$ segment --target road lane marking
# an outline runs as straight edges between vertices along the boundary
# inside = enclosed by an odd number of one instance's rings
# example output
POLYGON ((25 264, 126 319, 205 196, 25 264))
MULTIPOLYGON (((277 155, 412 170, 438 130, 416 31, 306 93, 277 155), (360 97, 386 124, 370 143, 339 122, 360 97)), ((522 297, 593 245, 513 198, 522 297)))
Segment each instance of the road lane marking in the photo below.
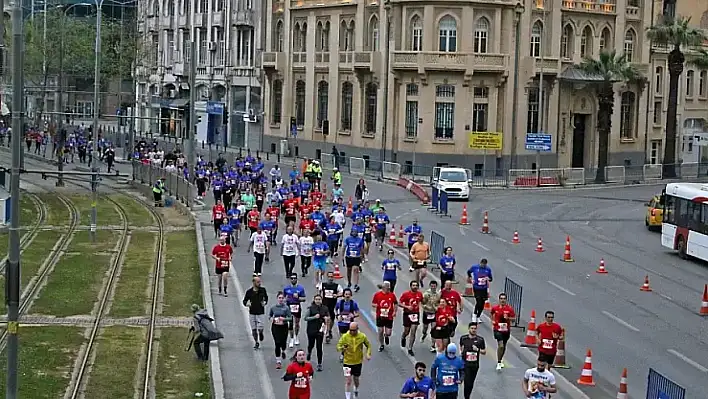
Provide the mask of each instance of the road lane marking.
POLYGON ((502 242, 507 243, 508 243, 508 240, 504 239, 505 238, 495 236, 495 240, 496 239, 502 242))
POLYGON ((660 294, 660 296, 667 300, 672 301, 672 298, 664 294, 660 294))
POLYGON ((620 318, 607 311, 602 311, 603 314, 625 327, 635 332, 641 331, 637 328, 626 322, 620 318))
POLYGON ((517 262, 510 259, 506 259, 506 261, 519 268, 523 270, 527 271, 530 270, 526 267, 522 265, 517 262))
POLYGON ((548 280, 547 282, 551 285, 560 290, 572 296, 576 296, 576 294, 571 291, 552 281, 548 280))
POLYGON ((491 251, 487 247, 475 241, 472 241, 473 244, 486 251, 491 251))
POLYGON ((463 227, 461 226, 460 225, 459 230, 461 234, 461 235, 466 236, 466 232, 465 232, 463 227))
POLYGON ((707 368, 677 351, 669 348, 668 352, 676 356, 690 365, 694 367, 700 371, 704 373, 708 373, 708 368, 707 368))

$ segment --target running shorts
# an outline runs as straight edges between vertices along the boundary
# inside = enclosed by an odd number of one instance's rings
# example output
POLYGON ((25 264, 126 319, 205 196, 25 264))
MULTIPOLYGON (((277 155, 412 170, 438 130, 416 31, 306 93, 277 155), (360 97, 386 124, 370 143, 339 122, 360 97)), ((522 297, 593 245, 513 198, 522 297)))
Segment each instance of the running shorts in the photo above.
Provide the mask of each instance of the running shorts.
POLYGON ((313 265, 315 269, 323 272, 326 271, 326 258, 317 258, 313 257, 313 265))

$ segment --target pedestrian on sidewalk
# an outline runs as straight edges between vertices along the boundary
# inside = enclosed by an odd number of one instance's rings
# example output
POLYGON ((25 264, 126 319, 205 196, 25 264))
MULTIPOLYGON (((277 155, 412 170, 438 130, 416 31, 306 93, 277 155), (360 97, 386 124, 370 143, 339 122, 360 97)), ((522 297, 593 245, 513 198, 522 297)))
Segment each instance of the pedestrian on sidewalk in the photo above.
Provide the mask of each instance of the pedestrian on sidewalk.
POLYGON ((223 334, 214 326, 214 320, 205 309, 200 308, 198 304, 194 304, 190 307, 193 313, 193 325, 189 331, 195 334, 193 341, 194 350, 199 360, 207 361, 209 357, 209 345, 211 341, 217 340, 223 338, 223 334))

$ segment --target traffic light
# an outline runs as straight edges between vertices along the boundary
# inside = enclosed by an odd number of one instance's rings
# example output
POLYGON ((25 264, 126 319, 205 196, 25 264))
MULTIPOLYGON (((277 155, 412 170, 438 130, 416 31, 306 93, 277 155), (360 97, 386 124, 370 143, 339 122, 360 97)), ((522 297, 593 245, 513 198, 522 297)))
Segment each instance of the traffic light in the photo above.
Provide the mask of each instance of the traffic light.
POLYGON ((323 120, 322 123, 322 132, 325 136, 329 134, 329 121, 327 120, 323 120))

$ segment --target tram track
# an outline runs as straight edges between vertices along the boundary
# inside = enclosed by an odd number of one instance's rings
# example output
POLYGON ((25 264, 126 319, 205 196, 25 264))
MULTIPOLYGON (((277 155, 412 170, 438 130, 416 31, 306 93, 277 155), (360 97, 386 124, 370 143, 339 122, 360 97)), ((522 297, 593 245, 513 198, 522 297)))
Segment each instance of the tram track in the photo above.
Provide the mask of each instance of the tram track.
MULTIPOLYGON (((36 218, 36 222, 31 225, 30 230, 25 232, 20 239, 20 252, 30 246, 41 230, 47 219, 48 211, 47 205, 35 194, 26 191, 21 194, 23 195, 27 195, 32 201, 38 209, 38 217, 36 218)), ((9 256, 9 252, 0 262, 0 274, 4 274, 9 256)))

